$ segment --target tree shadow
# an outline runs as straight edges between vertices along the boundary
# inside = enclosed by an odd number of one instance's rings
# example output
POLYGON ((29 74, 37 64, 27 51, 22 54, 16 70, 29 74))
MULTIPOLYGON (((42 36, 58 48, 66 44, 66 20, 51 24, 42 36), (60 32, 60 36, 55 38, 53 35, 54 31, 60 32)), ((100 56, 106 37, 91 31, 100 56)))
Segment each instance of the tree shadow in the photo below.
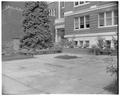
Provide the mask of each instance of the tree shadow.
POLYGON ((117 79, 113 81, 111 82, 113 83, 111 83, 105 87, 104 86, 104 90, 106 90, 113 93, 114 94, 119 94, 119 84, 117 79))

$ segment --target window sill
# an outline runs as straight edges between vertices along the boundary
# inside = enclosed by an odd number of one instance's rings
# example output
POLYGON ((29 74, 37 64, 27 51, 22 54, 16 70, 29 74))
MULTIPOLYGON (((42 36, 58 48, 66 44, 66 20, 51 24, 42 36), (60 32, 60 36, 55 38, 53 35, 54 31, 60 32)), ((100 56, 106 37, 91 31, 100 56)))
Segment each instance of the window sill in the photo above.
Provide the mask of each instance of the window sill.
POLYGON ((98 28, 102 28, 111 27, 117 27, 119 25, 111 25, 109 26, 98 26, 98 28))
POLYGON ((85 30, 91 29, 89 28, 84 28, 82 29, 74 29, 74 31, 85 30))

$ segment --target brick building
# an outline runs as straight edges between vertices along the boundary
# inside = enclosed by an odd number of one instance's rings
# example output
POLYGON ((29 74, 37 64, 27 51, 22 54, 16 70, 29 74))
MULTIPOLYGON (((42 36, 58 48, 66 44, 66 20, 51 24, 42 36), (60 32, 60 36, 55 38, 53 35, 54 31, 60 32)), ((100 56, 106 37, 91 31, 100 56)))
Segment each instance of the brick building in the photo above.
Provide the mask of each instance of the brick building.
MULTIPOLYGON (((96 1, 98 2, 93 1, 83 2, 84 1, 74 2, 59 2, 55 1, 57 2, 50 2, 48 3, 50 19, 50 28, 52 33, 53 31, 53 37, 55 40, 55 42, 60 42, 62 38, 63 39, 66 38, 66 39, 75 41, 75 44, 80 47, 84 47, 85 43, 86 44, 90 45, 87 47, 90 47, 95 44, 98 38, 99 37, 100 37, 104 38, 107 43, 112 47, 113 47, 112 36, 116 37, 117 38, 116 34, 118 31, 118 2, 106 2, 96 1)), ((20 49, 18 48, 19 42, 19 38, 21 38, 22 37, 24 33, 22 31, 22 11, 24 7, 24 2, 3 2, 2 7, 2 48, 6 42, 8 42, 12 41, 12 42, 14 46, 13 46, 15 50, 20 49)))
POLYGON ((113 47, 112 37, 118 38, 117 37, 116 33, 118 32, 118 2, 113 2, 115 1, 110 2, 96 1, 98 2, 92 1, 80 1, 78 2, 53 2, 49 3, 50 12, 55 19, 54 23, 55 29, 55 42, 59 42, 62 40, 60 39, 66 38, 69 40, 73 40, 77 46, 82 47, 87 44, 89 48, 90 47, 96 44, 98 38, 103 38, 107 44, 111 47, 113 47))

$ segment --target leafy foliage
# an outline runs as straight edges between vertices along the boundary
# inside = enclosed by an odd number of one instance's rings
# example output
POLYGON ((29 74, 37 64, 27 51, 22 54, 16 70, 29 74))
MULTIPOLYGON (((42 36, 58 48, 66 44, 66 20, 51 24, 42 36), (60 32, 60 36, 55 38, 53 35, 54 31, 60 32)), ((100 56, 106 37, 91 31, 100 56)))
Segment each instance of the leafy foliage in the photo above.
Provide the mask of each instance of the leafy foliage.
POLYGON ((114 37, 112 37, 112 42, 113 40, 115 50, 118 50, 118 40, 114 37))
POLYGON ((104 39, 100 37, 98 37, 97 44, 97 45, 99 49, 103 49, 105 44, 104 39))
POLYGON ((49 28, 49 15, 48 6, 46 2, 25 2, 25 7, 23 13, 24 20, 23 21, 23 30, 25 34, 26 35, 22 38, 21 43, 22 43, 21 46, 22 48, 35 49, 44 49, 52 46, 52 35, 49 28))

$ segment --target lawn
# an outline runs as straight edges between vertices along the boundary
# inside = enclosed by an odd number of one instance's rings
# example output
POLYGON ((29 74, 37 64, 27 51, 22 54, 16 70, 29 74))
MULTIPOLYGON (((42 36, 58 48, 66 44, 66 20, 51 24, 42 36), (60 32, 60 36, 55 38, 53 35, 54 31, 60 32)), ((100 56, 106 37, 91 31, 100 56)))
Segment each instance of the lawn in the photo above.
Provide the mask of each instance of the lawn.
POLYGON ((17 60, 26 59, 33 58, 33 56, 29 55, 23 55, 17 54, 13 54, 11 55, 7 55, 9 56, 3 55, 2 56, 2 61, 6 61, 17 60))

